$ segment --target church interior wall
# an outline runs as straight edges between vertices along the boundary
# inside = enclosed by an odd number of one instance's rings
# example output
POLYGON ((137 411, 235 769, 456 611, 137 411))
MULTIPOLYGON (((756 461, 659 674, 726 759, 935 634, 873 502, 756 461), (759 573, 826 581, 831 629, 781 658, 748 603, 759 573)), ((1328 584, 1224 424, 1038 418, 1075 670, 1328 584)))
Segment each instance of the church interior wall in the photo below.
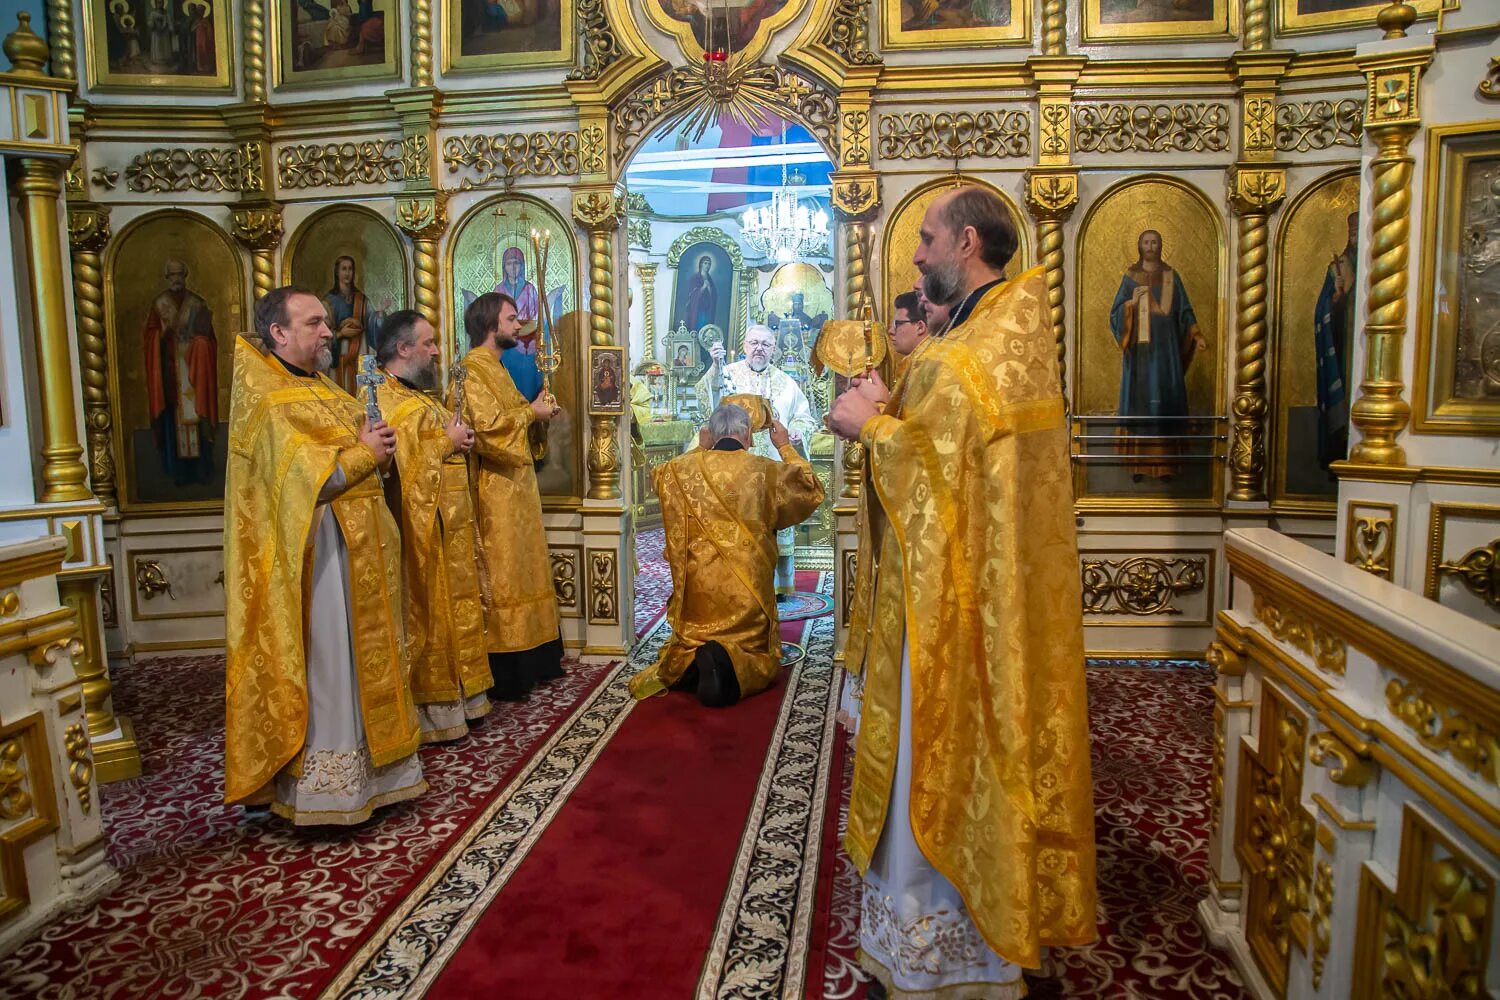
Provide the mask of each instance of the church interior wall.
MULTIPOLYGON (((30 470, 35 446, 31 397, 26 391, 27 371, 35 371, 23 362, 34 357, 34 350, 26 343, 31 315, 29 305, 22 300, 28 291, 20 282, 0 283, 0 340, 5 356, 0 362, 0 372, 3 376, 4 396, 0 403, 0 461, 6 468, 30 470)), ((0 259, 19 265, 26 253, 19 223, 8 189, 8 179, 0 176, 0 191, 7 191, 5 202, 6 226, 0 228, 0 259)), ((36 494, 32 474, 0 477, 0 507, 24 505, 33 501, 36 494)), ((14 266, 13 273, 26 273, 18 266, 14 266)))

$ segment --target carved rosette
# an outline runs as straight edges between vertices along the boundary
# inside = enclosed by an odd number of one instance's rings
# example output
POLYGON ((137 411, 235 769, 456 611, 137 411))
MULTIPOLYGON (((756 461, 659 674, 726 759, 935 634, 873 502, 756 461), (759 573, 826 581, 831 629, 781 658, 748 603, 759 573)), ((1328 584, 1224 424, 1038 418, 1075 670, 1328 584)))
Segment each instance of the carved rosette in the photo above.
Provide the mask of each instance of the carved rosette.
POLYGON ((1065 363, 1066 359, 1065 297, 1064 293, 1065 261, 1063 225, 1078 202, 1078 176, 1076 172, 1031 171, 1026 175, 1026 200, 1028 209, 1037 223, 1039 261, 1045 270, 1050 319, 1056 344, 1059 382, 1066 396, 1065 363))
POLYGON ((1351 420, 1361 437, 1351 448, 1350 461, 1362 464, 1404 466, 1405 451, 1395 440, 1410 420, 1410 406, 1405 402, 1401 355, 1406 323, 1413 158, 1408 153, 1409 142, 1420 127, 1419 86, 1422 71, 1432 57, 1430 49, 1356 59, 1367 80, 1365 131, 1376 143, 1379 150, 1371 165, 1373 195, 1371 259, 1365 321, 1366 361, 1358 396, 1351 408, 1351 420))
POLYGON ((114 458, 112 448, 112 426, 107 365, 107 344, 103 310, 104 297, 101 255, 111 236, 109 210, 99 205, 77 204, 69 207, 68 215, 76 321, 78 330, 80 367, 91 485, 94 495, 109 508, 117 504, 114 458))
POLYGON ((1266 449, 1265 445, 1267 324, 1265 319, 1268 278, 1268 219, 1285 197, 1285 172, 1280 169, 1241 165, 1231 168, 1227 180, 1231 204, 1240 221, 1237 264, 1236 373, 1233 440, 1230 459, 1232 483, 1230 498, 1239 501, 1259 501, 1265 498, 1266 449))
POLYGON ((436 329, 442 330, 440 304, 440 277, 438 253, 438 243, 447 226, 446 199, 442 193, 436 191, 403 195, 397 199, 396 221, 399 228, 412 239, 414 252, 415 296, 414 308, 436 329))
POLYGON ((275 268, 275 254, 283 235, 283 224, 280 206, 271 204, 238 207, 233 210, 231 220, 232 235, 252 253, 254 291, 257 299, 276 287, 275 268))
MULTIPOLYGON (((614 237, 625 216, 625 199, 622 189, 611 187, 575 190, 572 207, 574 220, 589 233, 589 302, 590 344, 604 346, 614 345, 613 297, 614 289, 614 237)), ((605 500, 620 498, 621 465, 618 438, 618 416, 590 416, 590 439, 587 464, 590 476, 588 499, 605 500)))

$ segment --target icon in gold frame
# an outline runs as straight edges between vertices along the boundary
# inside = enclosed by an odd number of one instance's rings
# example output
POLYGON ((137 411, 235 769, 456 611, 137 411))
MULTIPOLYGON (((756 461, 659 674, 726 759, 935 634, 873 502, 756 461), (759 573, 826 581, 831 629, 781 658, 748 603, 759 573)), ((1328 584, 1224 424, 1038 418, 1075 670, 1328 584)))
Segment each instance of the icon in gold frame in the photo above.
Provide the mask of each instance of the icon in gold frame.
POLYGON ((88 88, 97 91, 185 90, 207 92, 226 92, 234 89, 231 79, 234 5, 224 0, 86 0, 83 19, 88 88))

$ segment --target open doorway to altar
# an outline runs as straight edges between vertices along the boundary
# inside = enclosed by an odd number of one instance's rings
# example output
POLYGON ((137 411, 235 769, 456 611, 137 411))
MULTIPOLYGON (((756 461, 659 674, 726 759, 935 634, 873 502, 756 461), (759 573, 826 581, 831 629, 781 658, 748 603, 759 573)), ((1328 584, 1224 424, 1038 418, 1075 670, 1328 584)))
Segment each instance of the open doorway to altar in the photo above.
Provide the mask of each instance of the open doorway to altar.
MULTIPOLYGON (((745 335, 750 327, 769 327, 774 345, 768 364, 786 373, 806 403, 805 426, 794 427, 784 411, 777 416, 801 437, 798 446, 826 488, 824 505, 793 531, 796 592, 778 602, 782 621, 828 613, 833 606, 827 588, 833 566, 834 439, 822 426, 832 394, 832 376, 814 371, 813 352, 824 323, 834 316, 834 226, 829 200, 832 163, 816 138, 801 125, 768 112, 762 122, 747 124, 725 117, 698 137, 673 131, 648 137, 634 154, 625 175, 628 196, 630 393, 632 416, 632 527, 639 571, 635 581, 637 635, 643 636, 662 618, 672 586, 664 558, 661 513, 651 482, 652 469, 697 446, 697 435, 719 397, 745 387, 726 386, 724 369, 746 358, 745 335), (715 363, 716 346, 723 346, 723 362, 715 363)), ((778 411, 796 407, 794 395, 771 401, 778 411)))

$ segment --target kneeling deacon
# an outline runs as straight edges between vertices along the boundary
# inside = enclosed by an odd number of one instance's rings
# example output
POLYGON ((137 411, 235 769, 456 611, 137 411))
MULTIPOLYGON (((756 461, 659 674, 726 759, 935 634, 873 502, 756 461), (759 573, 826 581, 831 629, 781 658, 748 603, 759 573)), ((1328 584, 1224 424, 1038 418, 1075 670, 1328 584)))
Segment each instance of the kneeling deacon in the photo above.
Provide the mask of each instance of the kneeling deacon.
POLYGON ((772 686, 781 664, 775 589, 778 531, 803 520, 822 503, 824 491, 807 460, 791 445, 787 428, 772 419, 764 399, 740 397, 757 410, 781 458, 779 462, 750 453, 753 423, 746 408, 727 401, 715 410, 700 437, 700 447, 652 470, 653 484, 660 499, 673 586, 667 612, 672 634, 657 663, 632 679, 631 692, 639 700, 671 688, 692 688, 705 706, 721 708, 772 686))
POLYGON ((439 742, 466 735, 469 721, 484 717, 491 707, 487 692, 493 682, 487 656, 483 592, 466 456, 474 445, 475 433, 428 393, 439 388, 439 352, 434 327, 413 309, 388 315, 378 333, 376 354, 386 379, 374 388, 380 411, 397 435, 392 481, 398 489, 387 492, 400 519, 403 569, 406 588, 405 615, 413 697, 419 709, 423 742, 439 742))

